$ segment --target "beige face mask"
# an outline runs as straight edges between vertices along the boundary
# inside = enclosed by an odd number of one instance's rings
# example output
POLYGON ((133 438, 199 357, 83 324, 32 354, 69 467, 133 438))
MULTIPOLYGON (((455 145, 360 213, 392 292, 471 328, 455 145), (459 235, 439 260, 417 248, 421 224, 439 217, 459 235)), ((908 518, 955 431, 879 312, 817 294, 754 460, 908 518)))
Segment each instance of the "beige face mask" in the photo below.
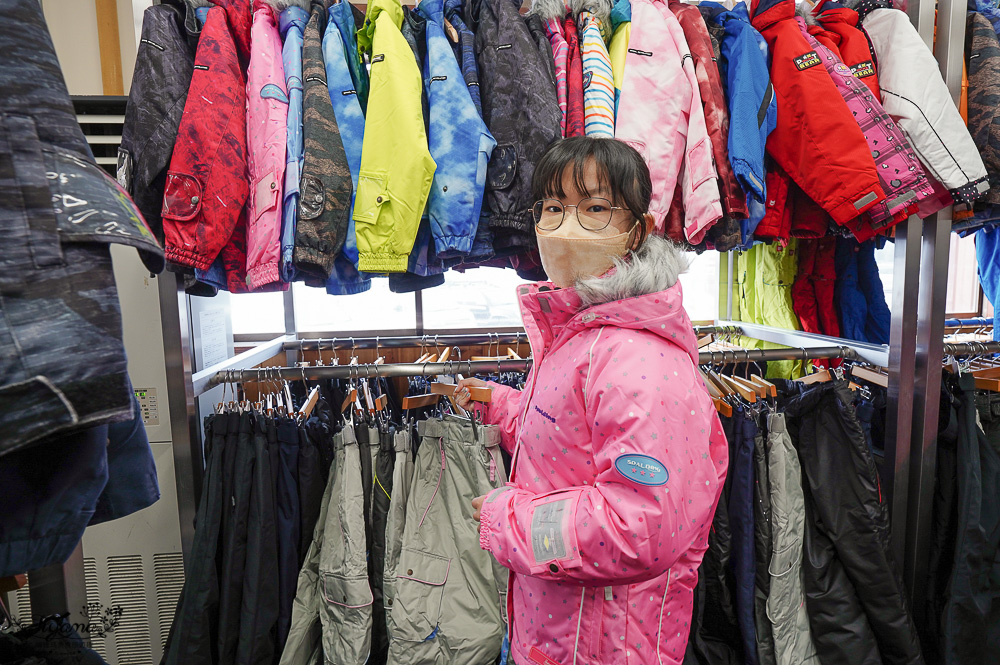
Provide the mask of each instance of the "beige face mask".
POLYGON ((565 223, 556 230, 548 233, 540 232, 536 233, 540 257, 544 269, 550 280, 558 287, 565 288, 573 286, 579 279, 604 275, 614 264, 614 259, 623 256, 629 250, 631 232, 635 225, 628 231, 615 236, 600 236, 586 230, 574 223, 565 223))

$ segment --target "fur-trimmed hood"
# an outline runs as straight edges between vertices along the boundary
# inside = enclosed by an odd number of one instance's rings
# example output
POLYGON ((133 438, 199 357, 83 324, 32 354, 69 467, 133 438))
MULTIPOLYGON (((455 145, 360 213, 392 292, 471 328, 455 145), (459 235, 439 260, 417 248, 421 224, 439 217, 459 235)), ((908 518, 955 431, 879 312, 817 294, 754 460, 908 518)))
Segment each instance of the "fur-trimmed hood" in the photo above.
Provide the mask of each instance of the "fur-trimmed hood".
POLYGON ((665 291, 677 283, 679 275, 687 270, 689 262, 677 245, 666 239, 658 236, 649 236, 637 252, 624 259, 616 260, 614 269, 604 276, 579 280, 575 286, 583 307, 587 307, 665 291))
POLYGON ((536 15, 544 21, 552 19, 563 19, 569 11, 569 9, 563 0, 532 0, 529 14, 536 15))

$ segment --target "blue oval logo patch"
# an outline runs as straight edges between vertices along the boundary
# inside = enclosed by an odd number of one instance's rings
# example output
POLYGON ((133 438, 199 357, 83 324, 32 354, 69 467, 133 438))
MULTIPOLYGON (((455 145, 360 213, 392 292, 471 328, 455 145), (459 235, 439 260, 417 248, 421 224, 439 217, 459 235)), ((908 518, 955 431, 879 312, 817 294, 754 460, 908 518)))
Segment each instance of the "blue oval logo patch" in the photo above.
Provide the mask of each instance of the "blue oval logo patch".
POLYGON ((260 96, 263 98, 268 98, 277 100, 287 104, 289 103, 287 96, 281 88, 274 84, 267 84, 260 90, 260 96))
POLYGON ((652 457, 640 454, 626 454, 618 457, 615 461, 615 468, 624 476, 630 480, 643 485, 652 486, 664 485, 668 480, 669 475, 663 464, 652 457))

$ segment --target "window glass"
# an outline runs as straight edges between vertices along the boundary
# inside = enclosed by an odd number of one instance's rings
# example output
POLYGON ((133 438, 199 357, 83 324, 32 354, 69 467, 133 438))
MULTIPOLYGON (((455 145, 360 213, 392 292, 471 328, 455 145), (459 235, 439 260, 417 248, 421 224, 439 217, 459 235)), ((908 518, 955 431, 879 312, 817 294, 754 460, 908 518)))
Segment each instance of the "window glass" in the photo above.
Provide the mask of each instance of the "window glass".
POLYGON ((424 329, 431 330, 478 328, 491 329, 506 327, 521 327, 522 323, 517 298, 516 287, 524 282, 514 270, 484 267, 469 270, 464 273, 453 271, 445 273, 446 284, 422 292, 424 329))
POLYGON ((330 295, 323 288, 311 287, 298 283, 292 284, 297 332, 411 330, 416 328, 415 298, 413 293, 394 293, 390 291, 388 278, 373 278, 370 291, 353 295, 330 295))
POLYGON ((946 307, 946 313, 951 314, 973 315, 979 311, 980 286, 978 281, 976 252, 974 234, 964 238, 952 233, 950 250, 946 307))
POLYGON ((273 333, 277 335, 284 333, 284 309, 282 292, 235 294, 230 296, 233 335, 248 334, 273 333))
POLYGON ((706 251, 699 255, 692 252, 685 254, 690 263, 688 270, 680 276, 683 292, 683 304, 689 316, 692 321, 714 321, 717 317, 719 310, 719 272, 721 256, 719 252, 713 251, 706 251))

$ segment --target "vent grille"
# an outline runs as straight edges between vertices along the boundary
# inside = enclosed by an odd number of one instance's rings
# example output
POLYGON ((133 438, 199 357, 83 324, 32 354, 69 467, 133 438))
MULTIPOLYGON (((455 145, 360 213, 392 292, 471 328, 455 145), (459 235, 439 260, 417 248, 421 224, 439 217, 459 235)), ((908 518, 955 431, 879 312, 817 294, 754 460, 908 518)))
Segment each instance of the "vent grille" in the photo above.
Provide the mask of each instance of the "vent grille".
POLYGON ((17 618, 22 622, 26 624, 32 623, 32 611, 30 595, 30 576, 26 574, 26 582, 24 586, 15 593, 15 603, 17 618))
POLYGON ((118 663, 132 665, 152 665, 152 657, 144 577, 141 555, 108 557, 108 576, 112 606, 120 606, 122 610, 120 621, 114 632, 118 663))
POLYGON ((121 143, 127 97, 107 96, 73 96, 72 99, 77 118, 98 165, 105 169, 112 176, 116 176, 118 147, 121 143))
POLYGON ((161 644, 161 647, 165 647, 184 582, 183 558, 181 553, 154 554, 154 575, 161 644))
MULTIPOLYGON (((103 606, 99 588, 98 573, 96 560, 91 557, 84 557, 84 570, 87 599, 88 605, 100 608, 103 606)), ((91 647, 103 658, 107 661, 107 640, 105 636, 100 635, 96 632, 91 632, 89 636, 91 640, 91 647)), ((84 617, 80 622, 87 622, 84 617)))

